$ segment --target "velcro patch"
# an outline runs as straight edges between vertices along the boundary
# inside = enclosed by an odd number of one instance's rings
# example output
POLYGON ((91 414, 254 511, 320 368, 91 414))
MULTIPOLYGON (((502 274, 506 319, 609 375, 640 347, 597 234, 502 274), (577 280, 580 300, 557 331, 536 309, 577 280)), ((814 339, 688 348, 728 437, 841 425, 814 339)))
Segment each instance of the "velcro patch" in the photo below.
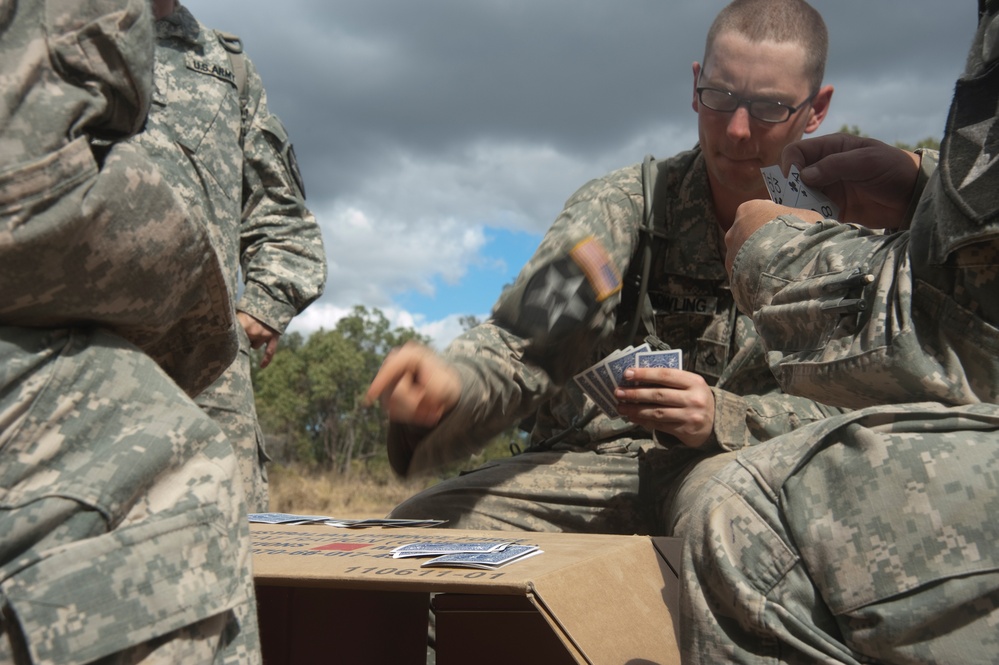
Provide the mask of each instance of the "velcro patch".
POLYGON ((622 287, 621 277, 616 268, 611 262, 609 256, 598 240, 593 236, 589 236, 577 244, 570 252, 571 259, 579 266, 596 295, 597 301, 601 302, 612 295, 620 291, 622 287))
POLYGON ((235 73, 230 69, 207 61, 196 57, 192 54, 188 53, 186 57, 186 64, 187 68, 198 73, 213 76, 236 87, 235 73))
POLYGON ((682 294, 651 294, 651 298, 653 306, 659 314, 695 314, 709 316, 714 316, 718 309, 718 298, 716 297, 693 294, 688 295, 682 294))

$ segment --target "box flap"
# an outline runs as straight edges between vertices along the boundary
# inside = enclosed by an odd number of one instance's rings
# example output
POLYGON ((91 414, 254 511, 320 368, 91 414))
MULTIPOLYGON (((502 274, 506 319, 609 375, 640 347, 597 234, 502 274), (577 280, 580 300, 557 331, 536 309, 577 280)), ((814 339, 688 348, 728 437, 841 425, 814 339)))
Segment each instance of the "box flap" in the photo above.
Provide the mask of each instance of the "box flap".
POLYGON ((673 620, 664 601, 666 595, 676 589, 676 576, 648 539, 635 537, 629 539, 610 556, 591 559, 582 564, 569 565, 552 574, 537 579, 533 584, 537 601, 544 615, 572 649, 583 656, 586 662, 596 665, 627 662, 678 663, 678 647, 673 630, 673 620))
MULTIPOLYGON (((681 567, 681 539, 676 537, 653 537, 652 541, 675 575, 679 578, 681 567)), ((665 601, 673 619, 674 634, 679 636, 679 582, 665 594, 665 601)))

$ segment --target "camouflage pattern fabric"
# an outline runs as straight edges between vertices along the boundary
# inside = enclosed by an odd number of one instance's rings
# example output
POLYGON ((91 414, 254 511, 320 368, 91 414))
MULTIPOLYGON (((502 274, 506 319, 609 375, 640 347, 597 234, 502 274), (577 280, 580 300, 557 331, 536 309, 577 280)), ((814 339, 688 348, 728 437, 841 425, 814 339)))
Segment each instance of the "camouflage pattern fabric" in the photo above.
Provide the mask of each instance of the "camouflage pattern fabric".
POLYGON ((867 408, 807 427, 771 441, 764 450, 746 450, 714 475, 712 491, 681 499, 680 531, 685 534, 681 634, 684 662, 972 663, 993 661, 999 645, 999 528, 994 517, 999 507, 999 226, 999 171, 995 161, 999 96, 999 2, 987 2, 964 74, 957 84, 937 170, 929 179, 908 230, 877 238, 851 226, 828 222, 812 226, 787 216, 765 226, 748 240, 735 259, 733 288, 740 303, 753 312, 779 377, 787 388, 806 394, 832 395, 840 402, 867 408), (876 276, 873 284, 859 288, 846 278, 855 271, 876 276), (821 305, 862 300, 864 307, 835 311, 821 305))
MULTIPOLYGON (((173 14, 156 22, 157 46, 152 107, 146 129, 133 140, 156 156, 161 170, 186 201, 202 201, 215 248, 220 254, 230 293, 242 292, 235 307, 281 333, 296 314, 322 294, 326 276, 325 254, 318 224, 305 205, 303 186, 288 136, 280 120, 268 110, 263 84, 251 61, 242 54, 239 40, 220 34, 198 22, 185 7, 179 5, 173 14), (237 74, 228 49, 236 50, 246 74, 242 106, 237 74)), ((249 340, 241 333, 239 356, 221 377, 195 399, 222 428, 236 449, 251 511, 268 510, 264 441, 258 425, 250 379, 249 340)))
POLYGON ((257 421, 251 376, 251 358, 249 352, 249 341, 241 326, 237 326, 240 343, 237 358, 217 380, 196 397, 196 402, 209 417, 219 425, 236 450, 239 468, 249 512, 269 512, 268 480, 266 466, 270 458, 266 454, 263 433, 257 421))
MULTIPOLYGON (((644 204, 640 164, 589 182, 573 195, 514 284, 500 298, 489 321, 459 336, 444 353, 462 376, 463 390, 459 403, 432 432, 392 425, 389 440, 390 458, 399 473, 422 473, 478 451, 489 439, 527 415, 536 414, 531 442, 553 454, 527 453, 493 464, 413 497, 393 511, 392 516, 437 516, 463 528, 506 528, 637 533, 663 532, 662 516, 648 509, 669 493, 677 466, 691 461, 675 440, 654 441, 652 434, 625 421, 600 415, 585 421, 597 408, 570 378, 617 348, 640 344, 645 333, 627 340, 629 312, 620 303, 638 289, 633 282, 601 299, 599 289, 571 259, 571 251, 589 238, 596 240, 607 258, 606 274, 628 275, 638 242, 644 204), (553 446, 543 442, 563 431, 566 435, 553 446), (549 303, 540 314, 536 302, 549 303)), ((702 374, 711 386, 716 403, 714 435, 707 448, 713 452, 744 448, 837 412, 811 400, 782 394, 771 373, 751 320, 736 311, 720 252, 721 234, 714 217, 703 159, 697 148, 659 163, 655 200, 665 206, 657 222, 665 239, 652 270, 650 293, 656 336, 684 353, 684 369, 702 374)))
POLYGON ((136 130, 149 104, 150 76, 141 70, 152 63, 148 43, 129 43, 136 58, 117 49, 103 51, 115 38, 119 23, 136 31, 135 7, 93 17, 76 9, 73 3, 30 3, 11 12, 3 38, 4 53, 13 53, 0 66, 0 127, 4 139, 0 169, 0 280, 8 289, 0 305, 0 324, 40 326, 91 324, 113 329, 152 355, 180 385, 194 395, 216 378, 236 352, 235 323, 225 282, 204 226, 204 211, 195 205, 186 206, 139 147, 120 144, 92 151, 89 138, 112 139, 136 130), (56 242, 71 237, 72 243, 56 242))
POLYGON ((92 0, 86 3, 26 0, 0 3, 0 269, 7 290, 0 319, 0 579, 0 662, 47 664, 108 662, 259 663, 259 649, 246 517, 231 447, 218 429, 177 386, 194 393, 216 377, 235 353, 236 341, 226 285, 197 209, 187 209, 142 148, 113 142, 140 128, 148 107, 152 73, 153 26, 147 0, 92 0), (154 354, 172 378, 135 345, 154 354))
POLYGON ((144 354, 110 333, 0 327, 0 379, 4 388, 0 402, 2 461, 0 467, 0 523, 4 536, 0 552, 0 594, 3 610, 0 662, 85 663, 114 655, 114 662, 259 663, 259 650, 246 514, 232 448, 219 430, 144 354))

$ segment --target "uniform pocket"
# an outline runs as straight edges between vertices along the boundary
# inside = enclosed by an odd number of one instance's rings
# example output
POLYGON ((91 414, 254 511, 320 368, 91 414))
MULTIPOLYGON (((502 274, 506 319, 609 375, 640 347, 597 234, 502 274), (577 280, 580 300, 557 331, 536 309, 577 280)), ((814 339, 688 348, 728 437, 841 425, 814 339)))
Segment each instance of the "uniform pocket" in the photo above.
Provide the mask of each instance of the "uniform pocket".
POLYGON ((236 531, 213 506, 208 505, 179 514, 150 520, 18 561, 19 566, 0 585, 12 615, 23 633, 32 661, 61 665, 89 662, 146 642, 231 609, 245 600, 236 543, 226 535, 236 531))

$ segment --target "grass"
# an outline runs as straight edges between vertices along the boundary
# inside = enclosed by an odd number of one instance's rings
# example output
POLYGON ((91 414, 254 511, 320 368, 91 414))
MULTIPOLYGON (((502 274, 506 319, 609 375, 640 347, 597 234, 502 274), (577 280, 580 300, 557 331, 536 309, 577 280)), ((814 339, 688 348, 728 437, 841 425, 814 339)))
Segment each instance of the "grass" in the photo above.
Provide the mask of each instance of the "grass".
POLYGON ((302 467, 272 465, 268 466, 270 503, 270 511, 300 514, 315 514, 348 519, 359 519, 383 517, 397 504, 428 485, 429 480, 404 481, 397 478, 377 479, 362 475, 349 477, 333 473, 324 473, 302 467))
POLYGON ((390 470, 387 458, 357 464, 351 474, 319 471, 303 464, 282 465, 275 463, 268 465, 270 511, 298 514, 313 514, 348 519, 382 518, 405 499, 446 477, 457 474, 462 470, 472 469, 491 459, 509 457, 511 440, 526 445, 524 437, 512 430, 497 437, 478 454, 472 456, 463 463, 454 465, 432 476, 411 480, 402 480, 390 470))

